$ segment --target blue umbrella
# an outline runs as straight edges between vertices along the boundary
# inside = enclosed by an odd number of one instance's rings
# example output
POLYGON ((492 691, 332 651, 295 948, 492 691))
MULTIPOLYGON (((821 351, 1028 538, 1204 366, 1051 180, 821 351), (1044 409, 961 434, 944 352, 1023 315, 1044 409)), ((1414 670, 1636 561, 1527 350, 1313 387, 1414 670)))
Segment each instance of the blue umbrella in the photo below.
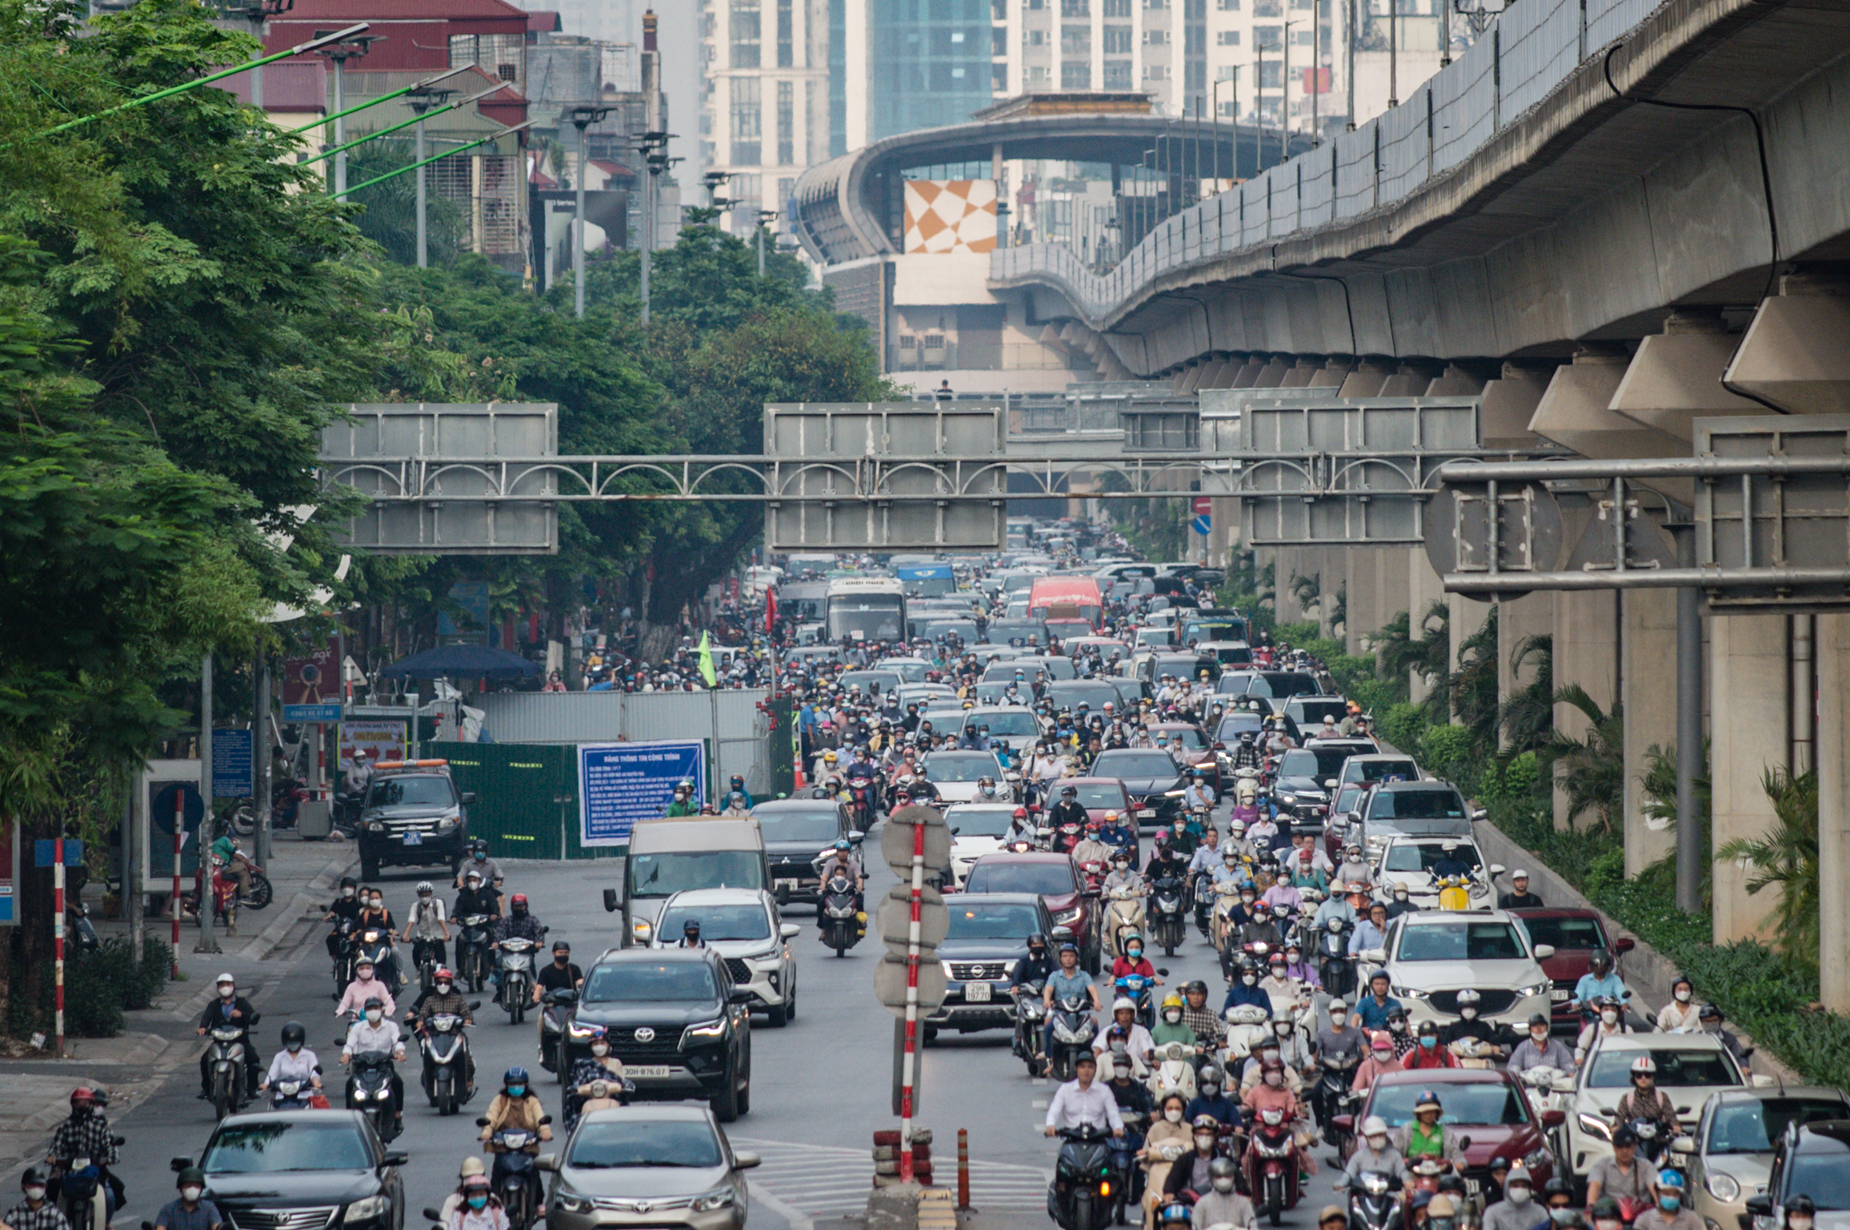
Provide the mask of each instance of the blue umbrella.
POLYGON ((539 675, 542 669, 538 664, 515 654, 481 645, 462 644, 443 646, 411 655, 383 669, 380 677, 415 679, 446 677, 467 678, 513 679, 539 675))

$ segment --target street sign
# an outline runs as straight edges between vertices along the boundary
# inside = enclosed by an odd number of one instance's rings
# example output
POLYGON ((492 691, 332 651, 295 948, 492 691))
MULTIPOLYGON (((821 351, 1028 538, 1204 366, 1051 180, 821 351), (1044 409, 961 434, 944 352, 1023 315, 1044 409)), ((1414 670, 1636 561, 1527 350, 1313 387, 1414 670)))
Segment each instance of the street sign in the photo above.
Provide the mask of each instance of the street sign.
MULTIPOLYGON (((35 867, 47 868, 55 865, 57 855, 53 839, 34 839, 35 867)), ((83 842, 78 839, 67 838, 64 843, 64 861, 66 866, 77 866, 83 864, 83 842)))
MULTIPOLYGON (((887 944, 889 952, 902 959, 907 955, 910 929, 910 886, 902 884, 893 888, 877 909, 876 922, 881 939, 887 944)), ((941 892, 928 886, 921 889, 920 934, 920 959, 932 959, 936 948, 944 939, 948 930, 949 912, 941 892)))
MULTIPOLYGON (((903 1020, 906 1012, 907 984, 907 958, 889 953, 883 957, 875 972, 875 991, 880 1003, 903 1020)), ((918 967, 918 1010, 921 1017, 934 1011, 943 1003, 947 988, 947 978, 942 963, 934 958, 920 960, 918 967)))
POLYGON ((1193 500, 1193 513, 1198 517, 1206 518, 1210 516, 1212 511, 1212 502, 1210 497, 1205 495, 1196 495, 1193 500))
POLYGON ((338 666, 340 660, 338 638, 331 636, 305 656, 286 659, 282 676, 282 712, 284 721, 294 723, 337 722, 341 719, 340 689, 338 666))
POLYGON ((881 848, 884 859, 905 885, 910 885, 914 850, 914 825, 925 825, 924 871, 927 877, 944 874, 949 868, 951 835, 941 812, 935 808, 914 804, 894 810, 882 832, 881 848))
POLYGON ((1192 520, 1191 527, 1196 534, 1205 537, 1209 535, 1211 527, 1211 518, 1207 515, 1197 515, 1192 520))
POLYGON ((213 793, 215 798, 249 798, 253 792, 253 762, 252 733, 251 729, 220 728, 213 731, 212 746, 213 772, 213 793))

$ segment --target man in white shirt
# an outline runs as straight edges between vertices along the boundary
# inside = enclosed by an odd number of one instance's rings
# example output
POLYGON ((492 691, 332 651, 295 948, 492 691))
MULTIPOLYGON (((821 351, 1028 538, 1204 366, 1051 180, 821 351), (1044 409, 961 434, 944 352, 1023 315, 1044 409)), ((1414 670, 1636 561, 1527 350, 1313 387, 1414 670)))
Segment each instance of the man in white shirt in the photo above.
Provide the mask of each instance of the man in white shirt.
MULTIPOLYGON (((353 1054, 389 1053, 395 1061, 402 1062, 406 1055, 399 1026, 385 1014, 384 1004, 378 997, 366 1000, 363 1018, 350 1027, 341 1052, 342 1066, 350 1064, 353 1054)), ((393 1106, 395 1117, 402 1121, 403 1083, 395 1067, 392 1074, 393 1106)))
POLYGON ((1087 1125, 1108 1130, 1112 1136, 1123 1136, 1124 1128, 1116 1100, 1110 1090, 1095 1082, 1097 1062, 1093 1056, 1083 1054, 1074 1062, 1075 1079, 1060 1086, 1050 1101, 1045 1120, 1044 1135, 1052 1137, 1061 1129, 1077 1129, 1087 1125))

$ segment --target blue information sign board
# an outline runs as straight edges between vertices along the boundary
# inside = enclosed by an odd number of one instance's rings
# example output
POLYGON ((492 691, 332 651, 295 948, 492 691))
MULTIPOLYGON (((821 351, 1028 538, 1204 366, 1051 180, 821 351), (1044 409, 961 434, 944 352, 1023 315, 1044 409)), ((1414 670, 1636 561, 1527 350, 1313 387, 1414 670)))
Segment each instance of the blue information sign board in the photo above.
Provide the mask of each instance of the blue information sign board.
POLYGON ((683 779, 694 782, 696 807, 706 801, 705 746, 701 740, 578 744, 581 844, 585 848, 627 846, 634 822, 662 816, 673 799, 674 786, 683 779))
POLYGON ((253 795, 252 732, 248 729, 214 729, 212 742, 213 762, 212 771, 213 793, 215 798, 243 798, 253 795))

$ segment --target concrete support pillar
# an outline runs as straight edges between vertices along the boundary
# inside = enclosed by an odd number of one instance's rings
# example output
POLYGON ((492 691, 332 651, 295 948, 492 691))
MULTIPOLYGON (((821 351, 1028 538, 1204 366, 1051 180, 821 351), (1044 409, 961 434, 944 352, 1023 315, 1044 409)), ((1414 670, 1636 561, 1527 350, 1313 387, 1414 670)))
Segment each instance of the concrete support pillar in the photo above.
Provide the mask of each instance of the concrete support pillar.
MULTIPOLYGON (((1570 684, 1578 684, 1604 712, 1610 712, 1618 694, 1620 635, 1616 591, 1558 591, 1554 592, 1553 675, 1557 690, 1570 684)), ((1564 703, 1554 705, 1555 729, 1567 737, 1584 740, 1592 725, 1580 710, 1564 703)), ((1554 820, 1557 828, 1570 827, 1566 794, 1557 781, 1554 797, 1554 820)), ((1597 823, 1597 817, 1582 814, 1579 824, 1597 823)))
POLYGON ((1303 572, 1303 549, 1296 547, 1279 547, 1272 550, 1271 557, 1274 567, 1275 603, 1276 620, 1280 623, 1292 623, 1301 620, 1305 615, 1291 584, 1294 573, 1303 572))
POLYGON ((1395 373, 1385 380, 1377 396, 1402 398, 1423 396, 1435 377, 1432 369, 1423 364, 1402 364, 1395 373))
POLYGON ((1296 366, 1291 355, 1275 355, 1265 365, 1256 378, 1253 387, 1260 388, 1280 388, 1286 376, 1296 366))
POLYGON ((1423 395, 1430 397, 1451 396, 1476 396, 1484 391, 1486 382, 1469 371, 1449 363, 1443 373, 1431 381, 1423 395))
POLYGON ((1365 652, 1364 635, 1379 626, 1374 622, 1378 599, 1377 548, 1351 547, 1344 551, 1344 569, 1346 588, 1344 639, 1346 651, 1352 656, 1365 652))
POLYGON ((1449 670, 1455 674, 1459 668, 1460 648, 1463 642, 1481 630, 1490 613, 1491 603, 1457 594, 1447 594, 1446 599, 1448 607, 1449 651, 1449 670))
POLYGON ((1485 448, 1525 448, 1534 445, 1536 438, 1528 427, 1551 378, 1551 372, 1505 364, 1499 377, 1488 382, 1483 389, 1482 430, 1485 448))
MULTIPOLYGON (((1439 575, 1432 567, 1423 548, 1407 548, 1408 585, 1406 595, 1410 634, 1413 639, 1423 639, 1426 633, 1422 623, 1435 603, 1445 605, 1447 600, 1439 575)), ((1410 672, 1409 678, 1410 698, 1416 704, 1425 701, 1433 686, 1419 674, 1410 672)))
MULTIPOLYGON (((1737 837, 1758 837, 1776 821, 1761 782, 1768 768, 1785 767, 1789 751, 1788 644, 1786 615, 1717 615, 1710 620, 1710 695, 1714 698, 1716 718, 1711 724, 1712 832, 1715 849, 1737 837)), ((1717 862, 1712 867, 1714 940, 1717 944, 1764 935, 1763 921, 1775 904, 1769 892, 1750 897, 1745 888, 1752 872, 1732 862, 1717 862)))
POLYGON ((1239 389, 1254 387, 1260 373, 1264 370, 1268 360, 1267 356, 1260 354, 1248 355, 1238 369, 1237 373, 1228 387, 1239 389))
POLYGON ((1630 363, 1630 355, 1587 350, 1575 356, 1573 363, 1557 368, 1528 425, 1531 432, 1589 457, 1605 459, 1671 457, 1687 453, 1688 443, 1615 412, 1609 407, 1630 363))
POLYGON ((1815 617, 1817 676, 1817 759, 1819 774, 1819 872, 1821 884, 1831 888, 1820 893, 1821 958, 1820 963, 1821 1001, 1826 1009, 1838 1013, 1850 1012, 1850 963, 1842 959, 1850 947, 1850 894, 1840 890, 1850 882, 1850 614, 1821 614, 1815 617))
POLYGON ((1609 407, 1622 416, 1662 432, 1686 446, 1676 455, 1687 455, 1687 446, 1694 440, 1693 423, 1695 418, 1722 415, 1763 415, 1772 413, 1765 407, 1727 391, 1720 382, 1739 339, 1726 333, 1719 312, 1695 313, 1680 311, 1671 313, 1663 333, 1643 338, 1609 407))
POLYGON ((1204 366, 1198 362, 1188 365, 1176 374, 1173 384, 1176 391, 1180 393, 1193 393, 1199 386, 1204 373, 1204 366))
POLYGON ((1647 767, 1646 752, 1654 745, 1668 752, 1677 739, 1678 685, 1676 669, 1677 637, 1677 590, 1637 588, 1621 592, 1621 690, 1625 717, 1624 736, 1625 788, 1624 801, 1625 872, 1629 878, 1673 851, 1675 834, 1670 820, 1652 821, 1645 815, 1645 794, 1640 781, 1647 767))
POLYGON ((1322 368, 1313 375, 1307 387, 1340 389, 1354 366, 1351 360, 1343 357, 1331 357, 1322 368))

